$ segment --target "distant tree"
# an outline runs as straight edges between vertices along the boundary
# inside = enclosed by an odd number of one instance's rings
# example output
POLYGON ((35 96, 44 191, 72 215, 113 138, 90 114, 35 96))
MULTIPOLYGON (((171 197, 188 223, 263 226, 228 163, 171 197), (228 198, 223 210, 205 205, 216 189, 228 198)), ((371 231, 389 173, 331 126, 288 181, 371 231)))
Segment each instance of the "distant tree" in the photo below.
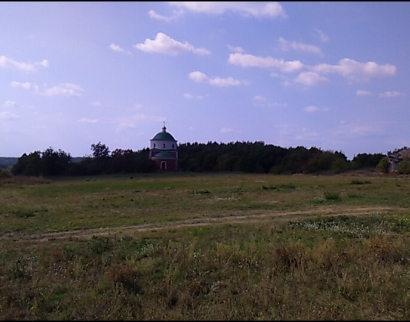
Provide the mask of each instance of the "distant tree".
POLYGON ((17 163, 13 166, 12 171, 13 175, 39 176, 41 173, 41 152, 38 151, 34 151, 28 155, 25 153, 18 159, 17 163))
POLYGON ((60 149, 56 151, 51 147, 47 148, 42 154, 41 160, 42 170, 42 174, 46 176, 49 175, 60 175, 64 173, 68 168, 71 162, 71 155, 65 152, 60 149))
POLYGON ((91 149, 93 152, 92 154, 94 158, 99 159, 104 159, 109 157, 109 153, 110 153, 109 149, 106 145, 101 143, 101 142, 96 143, 98 144, 93 144, 91 145, 91 149))
POLYGON ((389 162, 387 158, 385 157, 383 158, 382 158, 376 166, 376 170, 379 172, 383 173, 387 173, 388 171, 389 162))
POLYGON ((398 165, 398 172, 402 174, 410 174, 410 159, 409 157, 405 157, 398 165))

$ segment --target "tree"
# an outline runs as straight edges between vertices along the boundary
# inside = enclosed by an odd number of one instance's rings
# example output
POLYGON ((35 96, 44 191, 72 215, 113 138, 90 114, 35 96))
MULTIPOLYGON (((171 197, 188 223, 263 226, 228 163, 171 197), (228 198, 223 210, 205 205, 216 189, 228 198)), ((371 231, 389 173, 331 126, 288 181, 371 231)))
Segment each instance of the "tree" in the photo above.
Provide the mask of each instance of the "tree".
POLYGON ((385 157, 383 158, 382 158, 376 166, 376 170, 379 172, 383 173, 387 173, 388 171, 389 162, 387 158, 385 157))
POLYGON ((405 157, 398 165, 398 169, 399 173, 404 174, 410 174, 410 159, 409 157, 405 157))
POLYGON ((41 162, 42 166, 42 175, 60 175, 64 173, 68 168, 71 162, 71 155, 65 152, 60 149, 58 151, 54 151, 52 147, 47 148, 42 154, 41 162))
POLYGON ((110 153, 109 149, 105 144, 101 144, 101 142, 96 143, 98 144, 93 144, 91 145, 91 149, 93 152, 93 157, 97 159, 104 159, 109 157, 109 153, 110 153))
POLYGON ((13 174, 16 175, 39 176, 41 173, 41 152, 37 151, 33 152, 28 155, 25 153, 18 159, 17 163, 13 166, 12 171, 13 174))

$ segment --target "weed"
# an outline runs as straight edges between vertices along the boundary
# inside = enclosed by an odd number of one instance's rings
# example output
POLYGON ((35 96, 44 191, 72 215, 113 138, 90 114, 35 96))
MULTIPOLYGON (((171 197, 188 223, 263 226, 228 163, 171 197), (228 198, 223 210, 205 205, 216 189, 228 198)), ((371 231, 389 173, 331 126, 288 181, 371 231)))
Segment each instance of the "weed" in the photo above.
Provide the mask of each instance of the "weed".
POLYGON ((326 191, 325 190, 324 195, 325 200, 330 201, 337 201, 341 200, 341 196, 339 192, 334 192, 326 191))

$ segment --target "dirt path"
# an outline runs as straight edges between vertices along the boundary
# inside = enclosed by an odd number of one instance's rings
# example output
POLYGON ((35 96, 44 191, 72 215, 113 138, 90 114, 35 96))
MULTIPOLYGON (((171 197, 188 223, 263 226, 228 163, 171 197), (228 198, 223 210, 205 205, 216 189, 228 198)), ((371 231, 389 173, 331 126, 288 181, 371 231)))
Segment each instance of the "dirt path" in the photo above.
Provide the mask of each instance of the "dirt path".
POLYGON ((31 242, 45 242, 50 240, 73 239, 89 239, 94 236, 131 235, 137 232, 148 231, 154 231, 168 229, 176 229, 184 227, 195 227, 215 225, 221 224, 256 223, 275 220, 285 220, 303 218, 313 215, 331 216, 344 215, 368 215, 383 212, 393 211, 398 212, 406 211, 407 209, 388 207, 339 207, 331 206, 299 211, 254 213, 245 215, 239 215, 219 217, 205 217, 162 223, 154 223, 131 226, 123 226, 95 229, 89 229, 77 230, 49 233, 29 234, 21 233, 6 233, 0 236, 0 241, 31 242))

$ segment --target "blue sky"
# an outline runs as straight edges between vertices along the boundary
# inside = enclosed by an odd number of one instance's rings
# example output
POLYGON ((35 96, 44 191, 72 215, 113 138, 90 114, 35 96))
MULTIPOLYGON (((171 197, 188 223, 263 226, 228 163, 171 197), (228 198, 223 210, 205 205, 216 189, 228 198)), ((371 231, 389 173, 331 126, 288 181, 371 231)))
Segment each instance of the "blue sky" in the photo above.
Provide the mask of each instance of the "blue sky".
POLYGON ((303 146, 343 152, 351 160, 357 153, 384 153, 410 144, 410 107, 409 103, 410 73, 409 55, 410 45, 410 2, 93 2, 0 2, 0 156, 15 157, 49 148, 60 149, 76 157, 92 154, 91 145, 100 142, 108 146, 112 152, 116 148, 138 150, 149 147, 149 141, 164 125, 179 143, 259 141, 287 148, 303 146))

